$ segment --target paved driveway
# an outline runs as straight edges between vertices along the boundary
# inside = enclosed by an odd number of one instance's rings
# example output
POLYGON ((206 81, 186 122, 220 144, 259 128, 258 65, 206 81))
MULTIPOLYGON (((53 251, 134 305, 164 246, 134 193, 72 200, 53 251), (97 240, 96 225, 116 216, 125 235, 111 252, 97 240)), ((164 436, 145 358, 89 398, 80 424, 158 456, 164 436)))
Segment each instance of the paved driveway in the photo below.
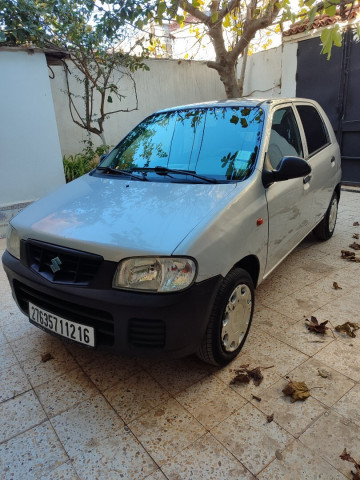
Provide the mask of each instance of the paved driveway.
POLYGON ((222 370, 206 365, 193 357, 165 362, 114 357, 67 344, 37 329, 16 309, 2 268, 0 272, 0 479, 85 479, 211 480, 250 479, 351 479, 352 464, 339 458, 345 447, 360 463, 360 329, 355 338, 336 332, 334 327, 347 321, 360 323, 360 264, 341 259, 340 251, 354 241, 353 234, 360 231, 353 223, 360 220, 360 193, 343 191, 336 234, 330 241, 321 244, 310 235, 257 291, 257 305, 252 329, 243 352, 232 364, 222 370), (250 368, 261 367, 264 378, 261 384, 231 384, 238 368, 247 363, 250 368), (307 400, 293 403, 281 392, 290 379, 305 382, 312 394, 307 400), (321 322, 328 320, 330 329, 324 336, 309 332, 304 323, 312 314, 321 322), (342 289, 333 289, 334 281, 342 289), (51 360, 41 361, 44 354, 51 360))

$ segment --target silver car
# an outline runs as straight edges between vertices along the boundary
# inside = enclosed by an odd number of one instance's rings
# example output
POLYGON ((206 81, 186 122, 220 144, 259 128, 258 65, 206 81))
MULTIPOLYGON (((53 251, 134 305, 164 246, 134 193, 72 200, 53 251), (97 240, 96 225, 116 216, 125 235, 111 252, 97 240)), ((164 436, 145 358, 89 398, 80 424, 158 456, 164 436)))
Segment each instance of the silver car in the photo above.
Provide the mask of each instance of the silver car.
POLYGON ((240 352, 250 328, 254 306, 254 290, 312 230, 322 241, 330 238, 334 232, 340 195, 341 167, 339 148, 329 120, 316 102, 304 99, 244 99, 184 106, 160 111, 148 117, 126 136, 100 163, 96 169, 29 206, 11 221, 3 261, 17 305, 34 325, 46 331, 90 347, 128 355, 162 355, 183 356, 196 352, 205 362, 224 366, 240 352))

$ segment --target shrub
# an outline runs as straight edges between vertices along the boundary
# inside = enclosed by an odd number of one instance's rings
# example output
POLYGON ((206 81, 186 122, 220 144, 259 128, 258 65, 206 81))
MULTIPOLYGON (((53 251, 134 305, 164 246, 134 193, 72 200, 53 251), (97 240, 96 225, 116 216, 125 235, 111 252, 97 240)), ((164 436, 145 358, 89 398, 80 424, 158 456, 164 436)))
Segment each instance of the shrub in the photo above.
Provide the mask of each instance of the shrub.
POLYGON ((94 149, 92 145, 88 145, 81 153, 73 154, 74 155, 63 156, 63 164, 66 181, 67 183, 87 173, 96 167, 98 163, 101 156, 102 155, 110 150, 110 146, 106 145, 102 145, 94 149))

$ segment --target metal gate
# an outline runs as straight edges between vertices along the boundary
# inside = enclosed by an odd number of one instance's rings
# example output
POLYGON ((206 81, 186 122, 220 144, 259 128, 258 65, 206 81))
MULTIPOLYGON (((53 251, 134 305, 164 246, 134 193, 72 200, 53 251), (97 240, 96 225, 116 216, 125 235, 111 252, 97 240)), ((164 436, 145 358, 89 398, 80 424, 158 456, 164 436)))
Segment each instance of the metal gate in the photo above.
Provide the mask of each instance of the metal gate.
POLYGON ((329 117, 336 134, 341 149, 343 173, 343 184, 360 185, 360 42, 355 40, 353 31, 349 28, 344 34, 341 48, 333 47, 330 60, 326 60, 326 55, 321 54, 321 42, 319 37, 299 42, 298 51, 296 82, 296 95, 300 97, 311 98, 319 102, 329 117))

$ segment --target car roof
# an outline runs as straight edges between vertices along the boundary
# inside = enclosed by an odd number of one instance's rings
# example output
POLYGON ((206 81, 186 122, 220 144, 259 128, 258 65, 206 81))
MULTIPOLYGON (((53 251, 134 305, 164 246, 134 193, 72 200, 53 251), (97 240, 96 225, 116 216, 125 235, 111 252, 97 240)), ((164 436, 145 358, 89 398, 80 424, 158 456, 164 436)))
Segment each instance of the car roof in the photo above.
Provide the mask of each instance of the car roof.
POLYGON ((303 98, 291 97, 263 98, 244 97, 242 98, 238 98, 221 100, 190 104, 166 108, 158 111, 155 113, 160 113, 196 108, 226 107, 238 107, 261 106, 266 109, 271 105, 272 106, 292 102, 303 102, 315 104, 313 100, 303 98))

